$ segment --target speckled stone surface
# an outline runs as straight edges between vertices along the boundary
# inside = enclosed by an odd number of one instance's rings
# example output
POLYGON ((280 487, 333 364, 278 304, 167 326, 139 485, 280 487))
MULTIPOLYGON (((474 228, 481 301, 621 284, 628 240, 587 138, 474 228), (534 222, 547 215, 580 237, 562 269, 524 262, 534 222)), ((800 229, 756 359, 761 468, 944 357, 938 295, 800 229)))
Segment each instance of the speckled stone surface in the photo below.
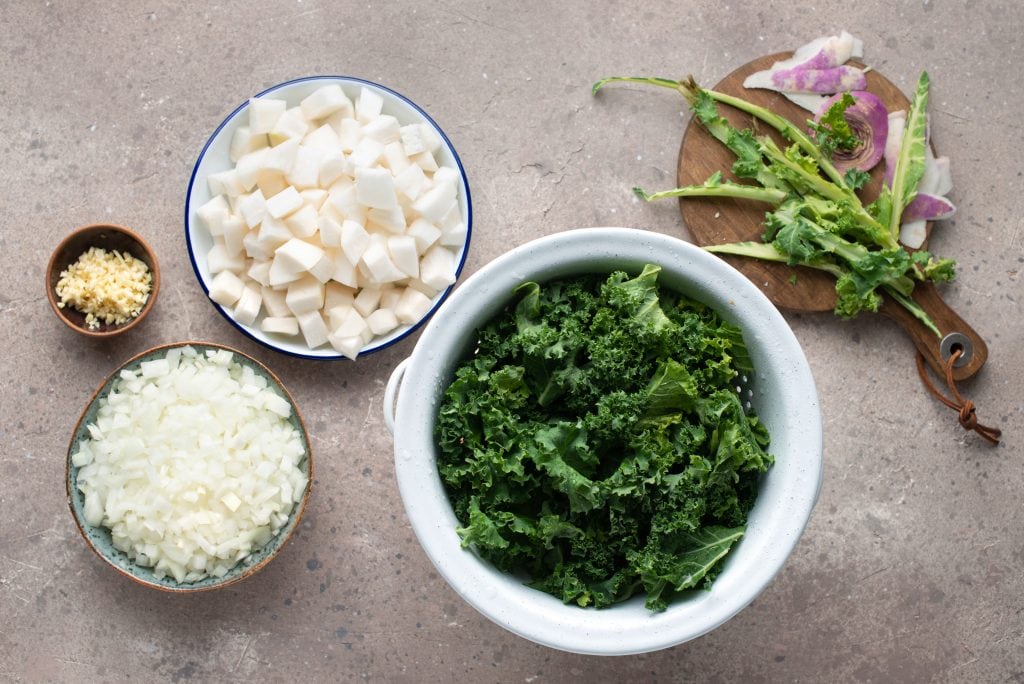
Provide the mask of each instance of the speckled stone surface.
POLYGON ((701 681, 1012 681, 1024 678, 1024 405, 1024 325, 1021 271, 1024 265, 1019 116, 1024 98, 1014 67, 1022 56, 1022 5, 939 0, 793 3, 415 3, 241 2, 213 3, 11 2, 0 3, 0 114, 4 210, 0 217, 0 364, 5 378, 0 407, 0 680, 27 681, 701 681), (475 222, 468 274, 513 246, 547 233, 591 225, 624 225, 686 237, 675 203, 640 204, 628 188, 670 186, 686 114, 671 92, 625 87, 592 98, 589 85, 608 74, 693 75, 710 84, 755 56, 787 49, 841 27, 866 40, 866 60, 906 90, 925 67, 933 78, 932 130, 937 148, 952 159, 958 215, 935 229, 932 247, 961 261, 960 280, 944 288, 945 298, 989 341, 991 358, 982 374, 964 387, 983 419, 1004 429, 1004 444, 994 450, 956 425, 955 414, 927 396, 917 379, 910 342, 885 320, 838 321, 830 316, 788 316, 816 374, 825 420, 825 478, 821 498, 800 545, 777 579, 751 606, 713 633, 665 652, 611 659, 564 654, 524 641, 481 617, 450 590, 423 555, 401 510, 381 407, 384 382, 416 338, 354 364, 298 361, 272 353, 237 333, 205 301, 186 257, 182 219, 185 190, 194 160, 212 129, 244 98, 278 82, 310 74, 349 74, 384 83, 424 106, 451 137, 471 177, 475 222), (64 458, 72 428, 92 391, 116 364, 151 345, 202 338, 240 347, 275 369, 304 412, 316 453, 317 481, 302 529, 274 563, 243 584, 208 595, 168 596, 130 583, 102 564, 78 537, 64 498, 64 458), (50 251, 69 229, 96 221, 122 222, 143 234, 160 255, 164 281, 157 307, 141 327, 110 343, 86 340, 64 327, 48 310, 42 277, 50 251))

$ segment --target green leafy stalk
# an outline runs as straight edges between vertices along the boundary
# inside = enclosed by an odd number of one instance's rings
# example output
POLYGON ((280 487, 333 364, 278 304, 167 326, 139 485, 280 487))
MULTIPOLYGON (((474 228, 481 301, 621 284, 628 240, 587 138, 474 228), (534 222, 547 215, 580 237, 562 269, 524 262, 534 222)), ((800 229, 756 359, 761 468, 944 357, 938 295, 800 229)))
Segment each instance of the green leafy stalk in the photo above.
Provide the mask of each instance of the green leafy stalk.
POLYGON ((789 194, 784 191, 776 189, 745 185, 722 181, 721 172, 715 172, 703 185, 687 186, 654 193, 649 193, 638 187, 633 188, 634 194, 646 201, 652 201, 672 197, 725 197, 765 202, 770 204, 777 205, 784 201, 789 194))
POLYGON ((918 186, 925 170, 927 137, 927 121, 926 110, 930 80, 927 72, 922 72, 908 114, 904 134, 894 168, 891 186, 891 209, 889 213, 889 231, 894 240, 898 239, 903 211, 916 195, 918 186))

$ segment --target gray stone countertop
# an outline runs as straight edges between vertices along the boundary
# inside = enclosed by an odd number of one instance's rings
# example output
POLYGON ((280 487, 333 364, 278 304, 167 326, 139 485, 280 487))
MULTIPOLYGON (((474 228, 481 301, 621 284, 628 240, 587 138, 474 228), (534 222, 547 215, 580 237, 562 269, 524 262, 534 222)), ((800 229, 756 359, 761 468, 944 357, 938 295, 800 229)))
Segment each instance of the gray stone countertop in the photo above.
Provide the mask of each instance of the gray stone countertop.
POLYGON ((5 379, 0 409, 0 681, 450 681, 553 682, 622 681, 1008 681, 1024 678, 1024 472, 1020 459, 1024 434, 1024 336, 1020 134, 1023 5, 979 1, 745 2, 270 2, 9 2, 0 5, 0 116, 4 207, 0 220, 0 363, 5 379), (963 386, 985 420, 1003 429, 1005 442, 994 450, 958 426, 955 414, 927 395, 916 375, 912 345, 885 319, 786 314, 815 372, 825 420, 825 478, 820 500, 798 547, 772 585, 746 609, 714 632, 666 651, 609 660, 554 651, 509 634, 464 603, 435 571, 415 539, 400 503, 381 405, 386 377, 412 350, 415 338, 355 363, 317 363, 283 357, 248 340, 217 315, 198 286, 186 253, 182 220, 185 192, 195 159, 212 130, 239 102, 277 82, 312 74, 349 74, 386 84, 424 106, 452 139, 468 171, 473 194, 474 236, 465 274, 472 273, 514 245, 573 227, 621 225, 689 238, 675 203, 641 204, 628 189, 672 186, 680 137, 688 119, 681 99, 666 91, 625 86, 593 98, 590 84, 610 74, 686 75, 710 85, 749 60, 843 28, 865 40, 866 61, 907 91, 925 67, 933 77, 931 126, 937 148, 952 159, 957 216, 936 226, 931 247, 960 261, 959 280, 943 288, 944 298, 988 340, 991 358, 979 377, 963 386), (299 534, 265 570, 238 586, 211 594, 175 597, 136 586, 105 567, 80 540, 66 506, 63 478, 69 433, 93 390, 120 361, 155 344, 201 338, 238 347, 271 366, 293 393, 311 430, 319 480, 299 534), (42 278, 51 249, 78 225, 105 221, 131 226, 152 242, 162 263, 163 289, 151 318, 120 340, 98 343, 76 335, 58 322, 47 306, 42 278))

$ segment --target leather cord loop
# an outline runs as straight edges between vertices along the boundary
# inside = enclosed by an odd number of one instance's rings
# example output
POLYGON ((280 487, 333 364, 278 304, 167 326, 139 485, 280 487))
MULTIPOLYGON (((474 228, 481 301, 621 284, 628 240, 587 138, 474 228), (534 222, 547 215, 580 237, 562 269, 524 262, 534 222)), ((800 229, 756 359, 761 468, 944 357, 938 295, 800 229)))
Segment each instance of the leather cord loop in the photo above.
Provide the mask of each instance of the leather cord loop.
POLYGON ((998 445, 1001 437, 1001 429, 984 425, 978 422, 976 415, 976 407, 971 400, 963 398, 956 386, 953 377, 953 367, 957 360, 964 352, 960 349, 954 349, 945 364, 944 369, 945 380, 950 392, 951 398, 942 393, 932 382, 926 370, 923 354, 917 353, 917 368, 922 381, 931 394, 948 407, 957 411, 960 425, 966 430, 976 432, 993 445, 998 445))

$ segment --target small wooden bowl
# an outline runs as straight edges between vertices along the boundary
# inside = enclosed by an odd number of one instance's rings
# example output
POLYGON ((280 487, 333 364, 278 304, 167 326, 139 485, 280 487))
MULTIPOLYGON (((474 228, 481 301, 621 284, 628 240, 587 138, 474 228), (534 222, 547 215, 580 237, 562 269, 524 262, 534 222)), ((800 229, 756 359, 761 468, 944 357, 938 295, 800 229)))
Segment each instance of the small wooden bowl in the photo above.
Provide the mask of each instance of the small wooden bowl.
POLYGON ((52 309, 61 321, 77 332, 93 338, 108 338, 124 332, 138 325, 154 306, 160 286, 160 272, 155 253, 147 242, 135 232, 125 227, 112 224, 94 224, 79 228, 64 238, 51 255, 46 272, 47 296, 52 309), (151 288, 147 301, 137 316, 122 324, 111 324, 101 323, 98 328, 91 329, 87 326, 85 314, 70 306, 59 307, 56 287, 62 272, 69 268, 90 247, 98 247, 110 251, 125 252, 147 264, 152 276, 151 288))

